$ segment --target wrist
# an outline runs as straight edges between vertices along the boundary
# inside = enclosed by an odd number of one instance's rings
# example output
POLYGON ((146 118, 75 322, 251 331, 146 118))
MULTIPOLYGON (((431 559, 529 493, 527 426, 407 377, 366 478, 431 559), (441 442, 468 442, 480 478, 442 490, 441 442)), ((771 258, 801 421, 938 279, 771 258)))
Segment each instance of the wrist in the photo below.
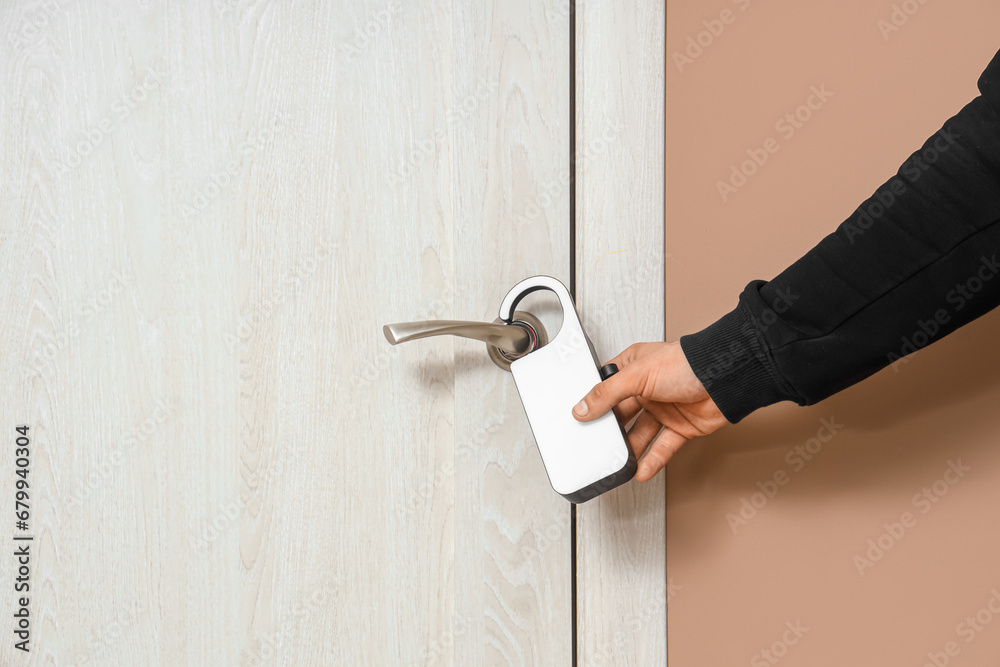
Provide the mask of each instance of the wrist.
POLYGON ((679 344, 692 371, 726 420, 732 423, 737 423, 756 409, 788 399, 767 355, 765 344, 759 338, 751 316, 741 302, 735 309, 701 331, 681 337, 679 344))

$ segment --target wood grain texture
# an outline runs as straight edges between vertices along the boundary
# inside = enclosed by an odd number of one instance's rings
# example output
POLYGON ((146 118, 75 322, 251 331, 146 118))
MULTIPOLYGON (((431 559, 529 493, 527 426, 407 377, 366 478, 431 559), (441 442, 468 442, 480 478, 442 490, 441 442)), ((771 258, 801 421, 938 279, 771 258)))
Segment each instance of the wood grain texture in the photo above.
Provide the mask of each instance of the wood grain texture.
MULTIPOLYGON (((454 123, 456 313, 492 321, 506 292, 520 279, 542 272, 569 280, 569 195, 546 197, 547 188, 569 170, 569 23, 553 11, 559 3, 516 2, 468 2, 454 21, 461 51, 455 55, 455 105, 459 110, 476 107, 465 122, 454 123), (496 83, 492 90, 483 81, 496 83)), ((455 429, 461 436, 456 477, 456 620, 468 622, 469 630, 458 636, 456 665, 570 665, 572 649, 572 615, 569 505, 550 488, 511 376, 482 363, 482 346, 464 347, 455 360, 455 429)), ((544 314, 546 300, 523 301, 524 308, 544 314)))
MULTIPOLYGON (((454 100, 459 114, 474 108, 453 125, 456 313, 492 321, 506 292, 519 280, 534 274, 549 274, 569 281, 569 196, 549 192, 569 168, 569 22, 557 13, 558 2, 467 2, 455 17, 454 100)), ((459 435, 455 494, 456 554, 456 623, 468 622, 468 629, 457 637, 456 665, 570 665, 572 649, 570 505, 551 489, 511 376, 482 361, 482 347, 464 345, 455 357, 455 430, 459 435)), ((551 301, 543 298, 523 301, 521 307, 544 316, 551 301)))
MULTIPOLYGON (((231 0, 126 5, 48 0, 0 7, 3 82, 0 257, 7 288, 0 297, 3 430, 28 422, 33 434, 33 652, 27 656, 0 642, 0 663, 38 665, 568 665, 571 647, 569 507, 549 488, 511 379, 489 364, 481 344, 430 339, 392 349, 381 335, 383 323, 451 317, 493 319, 505 290, 522 277, 541 271, 568 279, 568 196, 543 196, 568 168, 568 21, 557 3, 264 2, 231 0)), ((0 474, 5 491, 14 468, 12 448, 2 447, 0 474)), ((13 580, 12 558, 0 559, 0 581, 13 580)))
MULTIPOLYGON (((576 176, 577 304, 599 354, 608 359, 633 342, 664 340, 663 151, 663 82, 665 11, 663 2, 616 3, 579 0, 576 4, 576 92, 577 114, 576 176)), ((631 483, 577 508, 578 649, 580 665, 665 665, 666 651, 665 475, 646 483, 631 483)))

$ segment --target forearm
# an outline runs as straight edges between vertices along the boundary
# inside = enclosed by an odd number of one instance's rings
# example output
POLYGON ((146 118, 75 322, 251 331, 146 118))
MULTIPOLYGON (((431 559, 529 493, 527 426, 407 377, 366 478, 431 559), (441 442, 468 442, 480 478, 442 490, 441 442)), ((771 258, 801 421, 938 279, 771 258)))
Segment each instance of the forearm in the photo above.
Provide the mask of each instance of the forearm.
POLYGON ((1000 257, 1000 53, 980 79, 981 94, 939 130, 839 228, 770 282, 754 281, 747 286, 736 309, 705 330, 680 339, 686 358, 728 420, 735 422, 759 407, 787 399, 802 405, 816 403, 962 326, 1000 304, 1000 268, 993 256, 1000 257))

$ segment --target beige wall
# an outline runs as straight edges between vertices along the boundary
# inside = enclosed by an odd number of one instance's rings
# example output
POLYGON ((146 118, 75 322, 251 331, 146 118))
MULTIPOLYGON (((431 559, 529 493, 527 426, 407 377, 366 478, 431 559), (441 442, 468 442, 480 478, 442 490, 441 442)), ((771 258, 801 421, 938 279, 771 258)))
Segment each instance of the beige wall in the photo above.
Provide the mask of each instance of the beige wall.
MULTIPOLYGON (((668 614, 669 659, 674 666, 771 664, 760 652, 776 643, 781 665, 906 665, 941 664, 979 666, 1000 654, 1000 614, 981 612, 982 625, 968 624, 1000 588, 1000 357, 1000 313, 993 313, 914 357, 814 407, 775 406, 683 449, 670 465, 667 479, 668 577, 676 589, 668 614), (785 483, 735 534, 726 517, 776 475, 785 483), (883 557, 860 573, 856 559, 906 512, 913 518, 883 557), (789 451, 819 436, 829 439, 809 462, 786 458, 789 451), (788 622, 808 629, 797 642, 782 649, 788 622), (957 483, 939 482, 935 503, 913 498, 947 476, 957 483), (945 471, 958 460, 969 469, 960 478, 945 471), (843 426, 830 439, 824 418, 843 426)), ((896 30, 882 32, 879 21, 892 21, 893 3, 850 0, 833 3, 674 0, 668 4, 667 53, 666 330, 668 341, 705 326, 731 308, 748 280, 771 278, 841 222, 951 115, 975 95, 977 77, 999 47, 1000 4, 983 0, 928 0, 896 30), (780 149, 724 202, 716 183, 772 136, 780 149), (791 137, 775 122, 805 102, 813 85, 833 94, 791 137), (679 68, 673 57, 726 9, 724 29, 702 53, 679 68)))

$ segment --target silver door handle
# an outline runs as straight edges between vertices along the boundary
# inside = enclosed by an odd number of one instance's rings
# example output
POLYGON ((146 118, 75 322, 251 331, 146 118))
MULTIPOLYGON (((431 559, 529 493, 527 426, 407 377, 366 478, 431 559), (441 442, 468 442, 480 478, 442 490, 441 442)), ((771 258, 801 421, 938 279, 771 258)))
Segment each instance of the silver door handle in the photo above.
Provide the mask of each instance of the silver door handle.
POLYGON ((509 323, 499 319, 489 323, 467 321, 437 320, 396 323, 383 326, 383 332, 388 342, 394 345, 414 340, 441 335, 453 335, 486 342, 490 358, 503 370, 509 370, 511 362, 545 345, 548 341, 544 327, 538 318, 526 312, 517 311, 509 323))
POLYGON ((637 470, 636 456, 627 443, 627 435, 613 411, 587 423, 578 422, 572 415, 573 406, 593 387, 618 371, 609 364, 600 368, 597 354, 582 324, 571 294, 562 282, 551 276, 539 275, 526 278, 513 287, 503 299, 497 319, 492 323, 444 320, 391 324, 383 327, 384 336, 392 344, 438 335, 454 335, 485 341, 490 357, 498 367, 511 373, 550 482, 554 490, 573 503, 581 503, 629 481, 637 470), (558 300, 562 313, 561 323, 550 341, 538 317, 515 309, 525 296, 540 290, 551 291, 558 300))
POLYGON ((453 335, 478 340, 500 348, 510 354, 522 354, 528 350, 532 338, 527 330, 521 327, 468 321, 432 320, 391 324, 383 326, 383 331, 388 341, 394 345, 413 340, 442 335, 453 335))

